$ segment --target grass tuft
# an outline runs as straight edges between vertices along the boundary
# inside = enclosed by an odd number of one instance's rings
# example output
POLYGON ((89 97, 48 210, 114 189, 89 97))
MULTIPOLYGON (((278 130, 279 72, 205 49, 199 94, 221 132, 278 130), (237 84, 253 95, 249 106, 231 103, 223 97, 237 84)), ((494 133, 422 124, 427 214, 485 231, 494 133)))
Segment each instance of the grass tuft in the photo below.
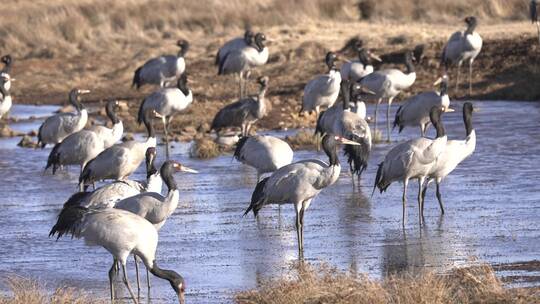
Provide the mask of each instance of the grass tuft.
POLYGON ((190 156, 193 158, 203 159, 207 159, 214 158, 222 154, 223 150, 212 138, 208 137, 197 137, 193 142, 191 147, 190 156))
POLYGON ((303 130, 299 130, 295 135, 285 137, 285 141, 289 143, 293 150, 304 149, 316 149, 317 145, 317 138, 312 131, 303 130))

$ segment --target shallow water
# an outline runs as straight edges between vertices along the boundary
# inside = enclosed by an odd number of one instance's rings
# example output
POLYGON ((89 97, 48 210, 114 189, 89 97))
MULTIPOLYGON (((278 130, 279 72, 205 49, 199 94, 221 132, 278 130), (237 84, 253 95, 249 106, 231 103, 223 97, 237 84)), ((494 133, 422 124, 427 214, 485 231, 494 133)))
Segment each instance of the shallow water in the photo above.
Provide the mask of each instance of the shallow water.
MULTIPOLYGON (((420 230, 417 222, 416 183, 410 183, 408 199, 408 217, 404 231, 401 224, 401 185, 394 184, 382 195, 377 193, 370 199, 376 166, 395 143, 375 145, 367 172, 363 175, 360 192, 352 189, 350 174, 344 169, 338 182, 321 193, 313 202, 305 217, 305 257, 310 262, 327 262, 342 269, 355 269, 377 278, 394 271, 409 270, 415 271, 427 267, 441 270, 454 265, 467 264, 472 256, 491 263, 508 263, 532 261, 539 258, 540 246, 540 194, 537 183, 540 179, 540 138, 537 125, 540 118, 540 104, 520 102, 475 102, 474 124, 478 138, 476 151, 447 178, 442 187, 447 214, 441 217, 432 185, 426 200, 426 226, 420 230)), ((189 145, 174 143, 173 158, 201 172, 197 174, 176 174, 181 194, 181 204, 161 230, 158 257, 161 267, 173 269, 184 275, 188 287, 186 297, 189 303, 230 302, 234 291, 257 287, 259 280, 288 274, 297 260, 296 234, 294 227, 294 207, 287 205, 283 206, 280 214, 274 205, 261 210, 259 225, 251 215, 242 217, 255 184, 256 172, 226 156, 206 161, 189 159, 189 145)), ((102 248, 85 246, 82 241, 65 238, 56 241, 47 236, 63 203, 76 188, 77 168, 54 176, 42 173, 50 148, 43 150, 22 149, 15 146, 18 139, 1 139, 0 144, 0 191, 3 195, 0 212, 0 272, 35 277, 45 282, 51 289, 61 284, 82 287, 104 298, 108 297, 107 272, 111 262, 111 256, 102 248)), ((456 113, 444 115, 445 126, 450 138, 464 138, 464 133, 459 102, 456 113)), ((174 293, 167 282, 153 278, 152 303, 167 303, 174 300, 174 293)), ((295 160, 316 157, 326 160, 325 154, 312 151, 296 151, 295 160)), ((401 141, 418 136, 418 130, 407 129, 401 134, 393 133, 393 140, 401 141)), ((32 108, 34 117, 51 109, 32 108)), ((539 270, 527 274, 538 279, 531 284, 539 285, 539 270)), ((132 178, 143 179, 143 167, 132 178)), ((127 296, 124 288, 118 284, 119 295, 127 296)), ((24 115, 15 107, 12 116, 24 115)), ((22 124, 12 128, 33 128, 22 124)), ((131 284, 136 284, 131 272, 131 284)), ((127 267, 133 271, 131 260, 127 267)), ((38 120, 32 127, 37 130, 38 120)))

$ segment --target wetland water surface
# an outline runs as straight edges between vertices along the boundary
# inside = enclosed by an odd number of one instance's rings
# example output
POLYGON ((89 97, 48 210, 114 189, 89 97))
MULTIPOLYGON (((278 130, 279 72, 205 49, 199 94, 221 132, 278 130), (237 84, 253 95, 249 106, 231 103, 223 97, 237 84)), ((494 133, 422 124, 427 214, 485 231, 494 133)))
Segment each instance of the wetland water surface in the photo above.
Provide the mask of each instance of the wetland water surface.
MULTIPOLYGON (((416 271, 425 267, 441 269, 468 262, 471 256, 492 263, 511 263, 538 260, 540 251, 540 194, 538 183, 540 179, 540 138, 538 131, 540 104, 520 102, 475 102, 474 124, 478 138, 476 152, 459 166, 444 182, 442 188, 447 213, 441 217, 432 184, 426 199, 426 226, 420 230, 417 223, 416 182, 410 183, 408 199, 408 217, 404 230, 401 224, 401 186, 395 183, 382 195, 377 193, 370 199, 376 166, 395 143, 375 145, 368 168, 362 178, 360 191, 353 190, 346 165, 338 182, 321 193, 312 203, 305 217, 305 257, 310 262, 326 262, 341 269, 353 268, 377 278, 394 271, 409 270, 416 271)), ((172 158, 198 170, 200 174, 176 174, 181 195, 179 207, 161 230, 157 256, 161 267, 175 270, 184 276, 188 287, 186 297, 189 303, 231 302, 234 291, 256 287, 260 280, 288 274, 297 257, 296 236, 294 228, 294 207, 283 205, 280 214, 276 205, 263 208, 258 226, 252 215, 242 217, 255 185, 255 170, 231 160, 231 155, 203 161, 188 158, 189 145, 175 143, 172 158)), ((108 298, 108 270, 112 261, 110 255, 102 248, 85 246, 82 241, 64 238, 57 241, 47 236, 64 201, 76 190, 77 167, 53 176, 42 172, 50 149, 34 150, 15 147, 18 139, 1 139, 0 144, 0 191, 2 195, 0 213, 0 274, 14 273, 37 278, 52 288, 63 284, 84 288, 102 298, 108 298)), ((449 138, 462 139, 465 133, 461 115, 461 103, 453 103, 456 112, 443 117, 449 138)), ((152 303, 171 303, 175 296, 167 282, 152 277, 152 303)), ((46 115, 51 109, 15 107, 11 115, 46 115)), ((295 160, 317 157, 327 160, 325 154, 312 151, 295 151, 295 160)), ((393 140, 401 141, 418 136, 418 129, 407 129, 401 134, 393 133, 393 140)), ((532 284, 538 285, 539 274, 537 270, 525 272, 536 280, 532 284)), ((131 259, 129 264, 131 283, 136 283, 131 259)), ((144 179, 142 166, 132 178, 144 179)), ((27 130, 30 126, 20 123, 11 127, 27 130)), ((127 296, 123 286, 118 285, 118 295, 127 296)), ((161 163, 164 153, 160 149, 159 154, 161 163)), ((37 130, 38 120, 32 127, 37 130)))

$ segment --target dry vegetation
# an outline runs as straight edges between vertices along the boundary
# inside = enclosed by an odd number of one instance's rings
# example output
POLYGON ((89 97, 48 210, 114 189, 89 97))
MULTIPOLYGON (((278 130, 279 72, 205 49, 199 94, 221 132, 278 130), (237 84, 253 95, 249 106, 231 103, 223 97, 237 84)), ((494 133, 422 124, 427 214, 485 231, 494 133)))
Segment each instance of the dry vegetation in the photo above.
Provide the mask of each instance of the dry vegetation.
POLYGON ((240 292, 236 295, 236 302, 243 304, 293 304, 297 303, 312 304, 333 303, 350 304, 384 304, 391 303, 410 304, 427 303, 431 304, 476 303, 540 303, 540 292, 539 288, 527 289, 510 289, 504 288, 492 269, 488 264, 463 268, 455 268, 443 274, 427 271, 416 275, 406 274, 391 275, 381 281, 373 280, 364 275, 351 272, 341 272, 332 268, 306 266, 297 270, 292 278, 284 278, 279 280, 265 282, 256 290, 240 292))
POLYGON ((47 292, 46 288, 36 281, 34 280, 18 277, 12 277, 5 279, 4 283, 9 289, 9 295, 0 295, 0 304, 43 304, 47 303, 56 304, 93 304, 106 303, 108 302, 93 298, 87 295, 82 291, 74 288, 64 287, 59 287, 51 293, 47 292))
MULTIPOLYGON (((250 25, 256 30, 264 31, 271 41, 269 45, 271 56, 267 65, 255 71, 252 80, 262 74, 270 76, 269 98, 273 106, 271 114, 258 125, 265 129, 313 127, 314 117, 302 118, 295 114, 298 110, 303 86, 314 75, 324 71, 323 57, 327 51, 340 48, 350 37, 360 36, 379 54, 410 48, 422 42, 427 45, 426 58, 418 68, 417 84, 402 97, 430 88, 439 71, 438 58, 443 42, 455 30, 463 27, 461 20, 464 15, 476 14, 480 19, 479 31, 485 39, 483 50, 476 63, 473 98, 535 100, 540 99, 538 46, 534 27, 527 23, 527 0, 466 0, 444 1, 416 0, 360 0, 330 0, 234 0, 222 2, 213 0, 115 1, 81 0, 34 1, 4 0, 2 8, 3 16, 0 20, 0 54, 11 53, 15 57, 13 73, 17 80, 12 91, 15 103, 57 103, 66 101, 67 90, 75 86, 89 88, 93 91, 86 99, 92 101, 114 98, 129 101, 129 107, 121 114, 128 131, 142 131, 142 127, 136 125, 134 117, 140 100, 155 88, 148 87, 138 91, 131 88, 132 74, 136 67, 152 56, 177 52, 175 43, 178 38, 188 38, 192 46, 187 56, 188 66, 195 102, 186 113, 175 118, 172 128, 173 134, 182 134, 185 127, 195 127, 199 133, 207 131, 209 122, 220 107, 236 99, 236 86, 232 77, 217 77, 213 57, 221 44, 232 37, 241 35, 245 26, 250 25)), ((453 97, 463 98, 464 90, 453 97)), ((257 90, 252 83, 250 92, 257 90)), ((191 139, 192 135, 181 138, 191 139)))

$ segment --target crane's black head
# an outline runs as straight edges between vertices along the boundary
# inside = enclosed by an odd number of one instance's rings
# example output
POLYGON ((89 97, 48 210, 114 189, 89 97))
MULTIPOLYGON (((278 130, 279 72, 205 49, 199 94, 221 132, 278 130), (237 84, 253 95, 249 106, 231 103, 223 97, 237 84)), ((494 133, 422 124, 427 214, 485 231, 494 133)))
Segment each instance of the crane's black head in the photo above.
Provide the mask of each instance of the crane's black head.
POLYGON ((468 102, 466 102, 463 106, 463 116, 464 122, 466 129, 466 134, 468 137, 471 133, 473 128, 472 125, 472 114, 474 110, 472 103, 468 102))
POLYGON ((340 92, 342 99, 343 104, 344 102, 344 108, 347 106, 350 101, 351 83, 350 81, 346 79, 342 79, 340 85, 340 92))
POLYGON ((244 40, 247 45, 250 45, 255 35, 255 33, 250 29, 246 29, 246 30, 244 34, 244 40))
POLYGON ((0 60, 3 63, 7 66, 8 66, 12 63, 12 59, 11 55, 7 54, 9 55, 4 55, 0 60))
POLYGON ((424 55, 425 49, 425 44, 418 44, 420 45, 416 45, 412 52, 413 52, 413 56, 414 60, 416 63, 420 63, 422 60, 424 55))
POLYGON ((180 51, 179 52, 178 57, 184 57, 188 50, 189 50, 190 46, 189 42, 187 40, 181 39, 179 40, 178 40, 176 44, 180 47, 180 51))
POLYGON ((153 266, 150 270, 150 272, 160 278, 165 279, 171 284, 171 286, 176 293, 178 297, 180 304, 185 304, 185 293, 186 285, 184 280, 182 276, 172 270, 168 270, 159 268, 156 262, 157 261, 153 261, 153 266))
POLYGON ((474 16, 469 16, 465 18, 464 21, 468 26, 476 26, 477 24, 477 18, 474 16))
POLYGON ((71 90, 69 94, 69 99, 70 103, 80 111, 81 110, 84 108, 81 102, 80 101, 80 95, 91 93, 89 92, 91 91, 82 89, 75 88, 71 90))
POLYGON ((118 100, 109 100, 106 106, 106 114, 113 124, 116 124, 120 122, 120 121, 116 113, 117 108, 118 110, 119 104, 118 100))
POLYGON ((256 47, 260 53, 262 51, 265 47, 266 35, 260 32, 255 35, 254 40, 256 47))
POLYGON ((155 132, 153 124, 153 119, 156 118, 162 118, 163 116, 158 113, 153 109, 151 108, 147 108, 144 112, 144 117, 143 115, 142 121, 144 124, 147 130, 148 136, 149 138, 154 137, 155 137, 155 132))
POLYGON ((335 69, 336 67, 336 62, 338 59, 338 57, 336 53, 332 52, 328 52, 325 57, 325 62, 329 70, 335 69))
POLYGON ((444 111, 444 107, 436 106, 435 106, 430 109, 430 120, 433 126, 436 128, 437 132, 437 138, 439 138, 445 135, 445 133, 443 125, 441 120, 441 116, 444 111))
POLYGON ((268 76, 262 76, 257 79, 258 84, 262 86, 260 87, 266 87, 268 86, 269 78, 268 76))
POLYGON ((155 147, 149 147, 146 152, 145 158, 146 158, 147 177, 156 173, 158 171, 157 170, 154 165, 155 157, 156 159, 157 152, 155 147))
POLYGON ((415 71, 414 66, 415 59, 414 55, 412 51, 406 51, 404 57, 404 63, 407 68, 407 73, 411 73, 415 71))
POLYGON ((345 45, 337 52, 341 54, 343 53, 346 53, 349 49, 355 51, 363 47, 364 43, 363 40, 358 37, 354 37, 350 39, 345 43, 345 45))

